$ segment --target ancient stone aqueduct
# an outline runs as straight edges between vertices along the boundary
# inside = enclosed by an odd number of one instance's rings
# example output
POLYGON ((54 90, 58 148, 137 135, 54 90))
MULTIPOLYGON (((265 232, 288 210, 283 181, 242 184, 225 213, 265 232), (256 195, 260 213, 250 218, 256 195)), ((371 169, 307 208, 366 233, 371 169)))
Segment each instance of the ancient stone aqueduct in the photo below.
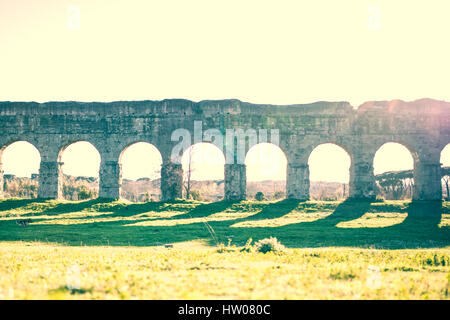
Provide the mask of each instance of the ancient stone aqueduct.
MULTIPOLYGON (((279 129, 279 145, 287 157, 287 198, 309 199, 309 178, 308 157, 314 148, 323 143, 333 143, 345 149, 351 157, 350 178, 350 198, 373 198, 375 194, 373 159, 378 148, 387 142, 398 142, 409 149, 414 158, 414 200, 441 200, 440 152, 450 141, 450 103, 428 99, 423 99, 412 102, 395 101, 368 102, 355 109, 348 102, 318 102, 310 104, 277 106, 245 103, 237 100, 203 101, 197 103, 185 100, 142 101, 101 103, 57 102, 40 103, 28 102, 0 102, 0 154, 10 144, 17 141, 28 141, 40 151, 39 198, 60 198, 62 194, 62 172, 61 153, 70 144, 79 141, 87 141, 93 144, 101 154, 99 197, 118 199, 120 194, 121 180, 121 152, 135 142, 148 142, 159 148, 163 161, 161 172, 161 184, 162 200, 168 200, 181 197, 183 172, 181 164, 173 163, 170 156, 176 142, 171 141, 171 134, 175 129, 182 128, 193 131, 194 121, 202 121, 203 129, 216 128, 225 133, 225 129, 279 129)), ((246 168, 244 164, 225 164, 225 198, 229 200, 245 199, 246 194, 246 168)), ((3 188, 3 172, 0 165, 0 188, 3 188)))

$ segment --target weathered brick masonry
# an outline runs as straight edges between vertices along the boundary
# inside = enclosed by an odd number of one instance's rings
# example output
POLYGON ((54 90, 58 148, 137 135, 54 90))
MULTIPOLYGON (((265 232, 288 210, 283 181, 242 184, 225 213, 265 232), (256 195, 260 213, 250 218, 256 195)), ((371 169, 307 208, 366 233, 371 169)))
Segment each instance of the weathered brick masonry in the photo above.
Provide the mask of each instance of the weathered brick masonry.
MULTIPOLYGON (((450 103, 428 99, 423 99, 412 102, 392 101, 368 102, 355 109, 348 102, 318 102, 310 104, 281 106, 248 104, 237 100, 203 101, 196 103, 185 100, 140 101, 101 103, 59 102, 38 103, 30 102, 0 102, 0 154, 10 144, 16 141, 29 141, 39 150, 41 157, 39 177, 39 198, 58 198, 62 196, 61 184, 62 172, 61 153, 70 144, 79 141, 88 141, 96 147, 101 155, 100 176, 100 197, 117 199, 120 195, 121 179, 120 155, 127 147, 136 142, 149 142, 158 148, 163 158, 161 187, 164 200, 181 197, 183 176, 182 166, 171 161, 171 151, 176 142, 171 142, 171 134, 175 129, 184 128, 190 131, 193 138, 194 121, 203 121, 203 129, 216 128, 225 134, 225 129, 280 129, 280 147, 285 153, 288 160, 287 173, 287 198, 309 199, 309 178, 308 157, 314 148, 323 143, 334 143, 345 149, 351 157, 350 180, 350 198, 373 198, 375 194, 373 168, 373 158, 378 148, 387 142, 397 142, 407 147, 414 158, 415 179, 414 200, 441 200, 440 164, 440 152, 450 141, 450 103)), ((226 164, 225 169, 225 197, 230 200, 244 199, 246 182, 245 164, 226 164)), ((3 186, 3 172, 0 165, 0 186, 3 186)))

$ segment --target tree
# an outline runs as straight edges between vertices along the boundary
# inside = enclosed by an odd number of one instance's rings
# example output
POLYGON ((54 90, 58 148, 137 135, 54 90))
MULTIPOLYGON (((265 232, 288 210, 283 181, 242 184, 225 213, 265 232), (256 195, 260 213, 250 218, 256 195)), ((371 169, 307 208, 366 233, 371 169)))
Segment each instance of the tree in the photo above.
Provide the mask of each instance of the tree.
POLYGON ((190 193, 191 199, 198 201, 202 201, 202 197, 200 191, 198 190, 191 190, 190 193))
POLYGON ((449 200, 450 200, 450 192, 449 188, 450 180, 450 167, 443 167, 441 173, 442 177, 442 181, 444 184, 445 188, 446 196, 444 196, 444 199, 449 200))
POLYGON ((413 178, 414 174, 413 170, 404 170, 402 171, 396 171, 386 172, 382 174, 376 175, 375 178, 379 188, 382 192, 385 199, 399 200, 407 198, 412 196, 413 189, 414 183, 413 178))
POLYGON ((80 187, 78 193, 78 200, 84 200, 92 198, 92 192, 84 185, 80 187))
POLYGON ((191 195, 191 180, 192 174, 194 171, 194 167, 192 162, 194 151, 194 146, 191 146, 188 150, 188 167, 185 173, 186 176, 184 180, 185 181, 184 185, 186 194, 186 199, 190 199, 191 195))
POLYGON ((262 201, 266 199, 266 198, 263 192, 260 191, 256 193, 255 196, 255 200, 260 201, 262 201))
POLYGON ((152 201, 152 199, 150 194, 147 190, 146 192, 141 193, 138 198, 138 201, 143 202, 148 202, 152 201))
POLYGON ((444 184, 446 193, 446 196, 444 196, 444 199, 449 200, 450 200, 450 192, 449 188, 450 176, 445 176, 441 178, 443 179, 442 180, 444 184))
POLYGON ((273 196, 274 199, 281 199, 286 197, 286 193, 283 191, 276 191, 273 196))

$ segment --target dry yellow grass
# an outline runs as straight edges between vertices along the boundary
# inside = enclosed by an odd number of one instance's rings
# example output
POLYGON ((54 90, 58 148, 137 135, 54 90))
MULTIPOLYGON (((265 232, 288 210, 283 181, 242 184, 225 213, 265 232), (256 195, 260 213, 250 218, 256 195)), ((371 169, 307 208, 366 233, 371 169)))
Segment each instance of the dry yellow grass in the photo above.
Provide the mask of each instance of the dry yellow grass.
POLYGON ((449 203, 437 207, 441 216, 436 220, 429 204, 414 204, 403 202, 367 203, 363 202, 300 202, 286 201, 276 202, 206 203, 195 202, 151 203, 134 204, 102 201, 70 202, 15 200, 1 200, 0 205, 0 299, 449 299, 450 281, 450 258, 449 203), (257 253, 251 250, 241 251, 248 239, 260 240, 272 236, 276 237, 288 248, 278 253, 257 253), (15 222, 30 218, 30 223, 23 228, 15 222))

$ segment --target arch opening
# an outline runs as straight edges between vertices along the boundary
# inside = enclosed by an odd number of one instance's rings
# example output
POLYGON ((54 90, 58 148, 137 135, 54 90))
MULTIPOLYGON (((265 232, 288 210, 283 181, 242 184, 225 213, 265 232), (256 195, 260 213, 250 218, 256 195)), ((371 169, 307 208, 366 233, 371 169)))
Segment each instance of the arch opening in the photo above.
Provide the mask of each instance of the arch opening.
POLYGON ((120 155, 119 160, 122 170, 122 181, 120 193, 121 198, 134 202, 160 201, 161 197, 161 175, 162 157, 158 149, 152 144, 145 142, 137 142, 130 145, 123 150, 120 155))
POLYGON ((333 143, 325 143, 319 145, 313 149, 308 159, 308 162, 310 174, 310 198, 314 200, 331 201, 341 200, 347 198, 349 194, 349 181, 351 158, 347 151, 343 148, 333 143))
POLYGON ((221 201, 224 197, 224 175, 225 157, 222 151, 214 144, 206 142, 201 142, 192 145, 184 151, 181 159, 184 175, 184 181, 183 194, 185 198, 204 201, 221 201))
POLYGON ((445 146, 441 152, 440 159, 442 169, 441 170, 442 177, 441 179, 442 187, 443 199, 447 201, 450 201, 450 143, 445 146))
POLYGON ((247 153, 245 160, 247 175, 247 194, 249 198, 265 199, 270 200, 280 200, 286 198, 286 180, 287 158, 282 149, 276 145, 271 143, 260 143, 253 146, 247 153))
POLYGON ((60 177, 62 184, 62 190, 63 198, 67 200, 86 200, 98 198, 99 186, 99 171, 101 158, 97 149, 88 141, 78 141, 70 144, 61 149, 58 159, 62 167, 62 177, 60 177))
POLYGON ((400 143, 394 142, 387 142, 380 147, 375 154, 373 164, 375 178, 377 189, 377 197, 389 200, 397 200, 412 199, 414 190, 414 160, 413 155, 409 149, 400 143))
POLYGON ((13 197, 26 198, 37 198, 39 185, 38 177, 41 159, 39 150, 32 144, 26 141, 16 141, 3 148, 0 152, 0 167, 3 171, 3 179, 0 183, 3 183, 3 196, 7 198, 13 197))

